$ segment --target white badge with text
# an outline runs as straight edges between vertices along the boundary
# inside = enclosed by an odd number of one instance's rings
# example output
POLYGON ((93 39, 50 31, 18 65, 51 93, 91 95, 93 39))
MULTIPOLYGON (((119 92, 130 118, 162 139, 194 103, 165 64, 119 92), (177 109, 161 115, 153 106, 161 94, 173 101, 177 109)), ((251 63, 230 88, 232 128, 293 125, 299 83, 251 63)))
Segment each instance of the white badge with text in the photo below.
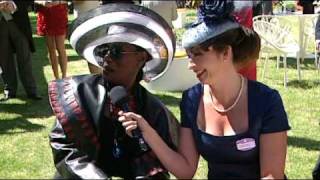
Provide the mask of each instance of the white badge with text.
POLYGON ((238 150, 243 151, 247 151, 252 149, 256 147, 256 144, 254 139, 252 138, 246 138, 242 139, 236 141, 236 146, 238 150))

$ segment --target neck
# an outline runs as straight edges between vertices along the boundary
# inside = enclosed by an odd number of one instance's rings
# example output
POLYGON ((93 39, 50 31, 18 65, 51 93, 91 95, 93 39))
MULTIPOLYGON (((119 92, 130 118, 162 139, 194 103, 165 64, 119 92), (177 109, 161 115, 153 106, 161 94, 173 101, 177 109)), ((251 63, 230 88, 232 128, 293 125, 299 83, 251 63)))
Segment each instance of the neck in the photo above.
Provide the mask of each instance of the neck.
POLYGON ((129 84, 125 86, 125 87, 130 94, 133 90, 135 85, 135 81, 137 81, 135 79, 133 80, 132 81, 128 83, 129 84))
POLYGON ((126 81, 127 82, 120 82, 122 83, 116 82, 115 82, 111 80, 106 79, 106 81, 109 83, 105 84, 105 87, 111 88, 109 90, 113 87, 116 86, 122 86, 126 89, 128 93, 132 93, 133 89, 134 91, 135 82, 136 84, 135 79, 126 81))
POLYGON ((240 91, 242 81, 240 75, 235 71, 232 71, 228 72, 224 72, 221 76, 217 76, 213 79, 210 81, 209 86, 211 89, 212 94, 213 98, 214 103, 218 105, 222 105, 223 107, 227 108, 233 104, 239 94, 239 89, 240 91))

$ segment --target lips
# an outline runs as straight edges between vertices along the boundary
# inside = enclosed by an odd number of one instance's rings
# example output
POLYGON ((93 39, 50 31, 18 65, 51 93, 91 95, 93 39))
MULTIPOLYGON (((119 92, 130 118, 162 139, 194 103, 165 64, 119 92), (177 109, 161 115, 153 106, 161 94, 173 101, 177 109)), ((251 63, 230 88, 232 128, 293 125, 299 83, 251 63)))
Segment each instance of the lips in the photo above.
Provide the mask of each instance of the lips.
POLYGON ((205 70, 201 70, 203 71, 195 71, 196 75, 198 79, 205 73, 205 70))
POLYGON ((108 66, 104 66, 103 71, 107 73, 112 72, 114 72, 114 70, 108 66))

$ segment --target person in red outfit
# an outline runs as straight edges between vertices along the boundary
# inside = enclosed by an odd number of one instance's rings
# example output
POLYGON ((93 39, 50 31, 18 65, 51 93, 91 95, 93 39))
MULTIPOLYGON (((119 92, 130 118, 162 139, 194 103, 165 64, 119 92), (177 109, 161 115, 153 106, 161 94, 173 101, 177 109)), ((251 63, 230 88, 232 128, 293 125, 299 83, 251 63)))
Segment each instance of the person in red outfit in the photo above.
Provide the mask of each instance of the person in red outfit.
MULTIPOLYGON (((248 28, 252 29, 253 27, 253 23, 252 19, 253 17, 253 13, 254 1, 234 1, 234 4, 235 8, 233 14, 238 22, 238 23, 248 28)), ((245 77, 251 80, 257 80, 257 68, 256 61, 253 61, 240 69, 237 71, 245 77)))
POLYGON ((39 6, 38 10, 37 23, 37 34, 41 36, 46 36, 46 43, 49 54, 49 59, 51 64, 55 79, 60 79, 58 67, 59 65, 61 70, 62 78, 65 78, 67 73, 67 57, 64 42, 67 30, 67 26, 68 18, 67 16, 68 12, 66 1, 35 1, 39 6), (57 55, 56 50, 58 53, 57 55))

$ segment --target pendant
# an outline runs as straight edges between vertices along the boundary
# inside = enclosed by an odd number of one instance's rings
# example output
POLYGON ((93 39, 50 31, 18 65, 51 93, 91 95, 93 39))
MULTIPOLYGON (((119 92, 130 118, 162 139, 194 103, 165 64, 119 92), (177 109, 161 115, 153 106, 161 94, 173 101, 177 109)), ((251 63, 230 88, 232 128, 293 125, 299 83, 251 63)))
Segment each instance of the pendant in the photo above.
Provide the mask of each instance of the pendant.
POLYGON ((120 158, 122 154, 121 148, 119 146, 116 139, 114 139, 113 155, 115 158, 120 158))

